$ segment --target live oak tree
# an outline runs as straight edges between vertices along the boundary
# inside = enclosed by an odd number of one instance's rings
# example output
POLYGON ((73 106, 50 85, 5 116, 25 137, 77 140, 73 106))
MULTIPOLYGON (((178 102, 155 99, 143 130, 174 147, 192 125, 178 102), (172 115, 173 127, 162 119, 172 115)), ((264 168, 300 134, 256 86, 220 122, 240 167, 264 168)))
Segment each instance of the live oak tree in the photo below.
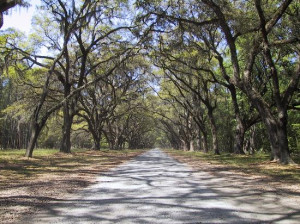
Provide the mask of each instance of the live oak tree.
MULTIPOLYGON (((65 49, 61 58, 58 63, 60 68, 55 70, 55 74, 63 86, 65 99, 70 94, 72 90, 82 87, 90 73, 100 65, 112 57, 116 57, 117 52, 111 56, 108 54, 103 54, 107 47, 106 46, 112 45, 116 42, 118 42, 118 37, 111 37, 117 31, 128 27, 111 27, 107 24, 103 23, 107 17, 111 20, 114 16, 110 10, 110 6, 104 5, 96 1, 92 3, 93 2, 86 1, 82 4, 75 4, 75 2, 70 2, 58 1, 59 5, 52 1, 48 2, 46 0, 46 5, 52 13, 51 13, 53 20, 57 22, 62 32, 60 39, 66 40, 69 37, 69 41, 62 46, 54 46, 56 47, 65 49), (98 60, 95 60, 95 51, 97 54, 98 60)), ((63 135, 60 151, 70 153, 71 146, 70 137, 72 121, 77 111, 76 107, 78 102, 79 94, 76 94, 73 98, 64 102, 63 109, 64 118, 63 135)))
MULTIPOLYGON (((290 157, 287 135, 287 111, 294 92, 297 91, 299 81, 300 73, 299 59, 297 47, 297 31, 292 23, 287 21, 296 16, 299 9, 289 0, 278 3, 266 4, 265 2, 257 0, 254 4, 231 4, 230 10, 240 11, 238 7, 242 7, 243 11, 243 17, 246 18, 256 12, 256 16, 252 16, 254 22, 247 26, 246 30, 242 30, 241 26, 235 26, 229 25, 233 22, 244 23, 240 18, 230 18, 225 16, 229 7, 225 7, 212 1, 203 1, 219 20, 219 25, 222 31, 230 53, 230 58, 233 69, 232 82, 245 93, 250 101, 256 108, 268 132, 270 142, 272 150, 272 158, 283 163, 293 163, 290 157), (262 60, 266 65, 264 72, 263 78, 268 80, 268 88, 273 92, 263 95, 261 91, 254 85, 255 79, 260 71, 255 70, 255 65, 258 60, 262 60), (289 70, 282 66, 282 60, 289 57, 289 70), (237 44, 244 38, 251 39, 248 44, 237 44), (242 50, 238 51, 238 47, 242 47, 242 50), (285 29, 285 33, 281 32, 285 29)), ((242 14, 236 13, 240 16, 242 14)))
POLYGON ((40 101, 35 109, 32 121, 32 135, 26 154, 26 156, 32 157, 32 152, 40 132, 44 126, 51 113, 63 106, 64 108, 64 127, 61 147, 61 151, 66 152, 70 152, 70 130, 74 111, 70 112, 70 110, 74 109, 74 103, 72 104, 71 109, 69 109, 69 100, 65 100, 63 104, 50 109, 43 115, 40 114, 48 94, 50 80, 54 74, 63 85, 63 95, 65 99, 71 92, 71 82, 75 81, 71 77, 76 74, 71 74, 71 64, 69 48, 73 37, 74 39, 74 32, 78 27, 83 26, 83 18, 85 22, 88 18, 90 3, 85 2, 76 9, 74 2, 67 5, 62 1, 44 1, 43 4, 45 15, 47 15, 47 12, 52 10, 52 14, 48 14, 48 16, 44 17, 47 20, 52 22, 50 23, 42 23, 40 28, 43 32, 45 38, 49 40, 49 48, 52 49, 54 56, 49 56, 29 55, 27 56, 32 62, 49 70, 46 81, 44 85, 43 92, 40 97, 40 101), (49 29, 60 29, 60 32, 54 34, 53 32, 49 33, 49 29), (50 61, 45 64, 39 61, 38 59, 44 59, 44 58, 50 61), (71 11, 67 11, 66 7, 70 7, 71 11), (58 27, 54 25, 58 23, 58 27))
MULTIPOLYGON (((39 95, 42 91, 43 87, 43 82, 45 82, 45 74, 48 72, 44 70, 36 68, 32 68, 32 63, 24 56, 23 52, 33 52, 34 48, 24 41, 24 35, 14 30, 9 30, 4 33, 5 42, 2 46, 4 54, 4 75, 13 85, 15 94, 18 96, 13 103, 12 101, 10 106, 5 109, 6 112, 10 111, 16 114, 22 114, 23 118, 19 120, 27 121, 26 123, 31 120, 29 114, 33 113, 33 109, 35 105, 39 103, 39 95), (23 49, 21 52, 18 50, 22 48, 23 49)), ((27 147, 28 143, 22 145, 27 147)))
MULTIPOLYGON (((208 38, 212 32, 210 27, 206 26, 202 29, 201 27, 210 23, 199 23, 185 19, 182 19, 178 17, 170 16, 163 12, 163 6, 157 6, 157 8, 154 7, 145 17, 155 15, 159 21, 157 26, 161 28, 161 20, 166 19, 169 25, 164 25, 164 30, 160 28, 158 32, 164 34, 158 34, 158 40, 156 40, 159 44, 160 52, 157 53, 157 61, 159 62, 164 60, 163 58, 174 63, 169 66, 170 69, 176 68, 176 64, 181 64, 191 70, 202 72, 199 76, 207 76, 216 83, 220 83, 217 79, 214 71, 215 63, 212 62, 214 52, 210 52, 209 46, 204 46, 209 44, 215 40, 208 41, 205 32, 207 33, 208 38), (198 52, 196 56, 189 55, 179 54, 187 48, 186 52, 191 51, 198 52), (197 26, 201 26, 197 30, 197 26), (165 49, 169 49, 168 53, 165 49), (193 58, 198 57, 198 60, 193 58), (206 61, 203 66, 203 61, 206 61), (177 57, 173 56, 177 54, 177 57), (212 66, 206 66, 210 64, 212 66)), ((209 115, 213 132, 213 138, 215 143, 214 146, 216 152, 218 154, 216 125, 212 114, 213 108, 206 99, 204 104, 208 106, 209 115)), ((236 136, 241 138, 236 138, 238 143, 236 148, 242 153, 243 144, 243 140, 239 140, 244 137, 237 134, 245 131, 242 131, 238 131, 236 136)), ((191 88, 191 84, 185 81, 176 74, 179 70, 173 69, 174 77, 185 84, 187 88, 191 88)), ((234 85, 225 84, 227 88, 229 86, 233 95, 233 101, 237 106, 236 99, 236 91, 234 85)), ((198 119, 196 122, 199 128, 204 134, 206 136, 206 132, 202 121, 198 119)), ((237 118, 240 118, 239 114, 239 110, 238 106, 236 110, 237 118)), ((237 126, 237 130, 239 130, 245 126, 237 126)), ((181 5, 181 9, 184 13, 185 7, 181 5)), ((213 47, 219 43, 213 43, 213 47)), ((154 32, 159 29, 153 28, 154 32)), ((187 72, 185 75, 192 75, 187 72)), ((241 118, 236 120, 241 121, 241 118)), ((176 8, 175 4, 173 8, 176 8)), ((200 99, 205 99, 200 97, 200 99)))
MULTIPOLYGON (((112 114, 110 118, 106 120, 105 125, 103 131, 105 137, 111 149, 124 149, 125 143, 131 140, 134 132, 138 131, 139 127, 133 125, 136 121, 137 114, 141 114, 144 109, 142 95, 146 92, 145 80, 143 75, 144 71, 138 67, 132 67, 131 70, 125 67, 121 70, 120 70, 118 75, 119 79, 116 83, 115 89, 116 99, 116 107, 112 114)), ((143 133, 140 133, 140 136, 143 136, 143 133)))
MULTIPOLYGON (((137 63, 137 59, 133 58, 122 65, 112 74, 106 77, 104 76, 101 80, 85 90, 81 92, 78 116, 82 117, 88 124, 88 131, 92 134, 94 142, 94 149, 99 150, 100 148, 100 143, 102 135, 105 129, 105 124, 111 125, 110 120, 116 120, 115 116, 119 117, 120 114, 116 115, 116 111, 121 106, 125 104, 133 104, 130 102, 135 100, 136 96, 137 87, 142 84, 142 75, 135 73, 141 68, 142 64, 137 63)), ((108 137, 108 135, 112 136, 111 134, 113 129, 109 128, 111 133, 106 133, 107 138, 113 143, 112 137, 108 137)), ((121 117, 130 112, 131 108, 126 113, 122 113, 121 117)), ((114 144, 111 142, 112 149, 114 144)))
MULTIPOLYGON (((41 9, 42 16, 35 18, 34 23, 36 32, 25 38, 19 33, 12 30, 1 32, 0 83, 0 104, 1 114, 0 127, 1 147, 23 147, 28 144, 26 156, 31 156, 39 135, 49 118, 51 121, 47 127, 61 128, 61 125, 52 125, 52 119, 62 115, 63 120, 60 150, 64 152, 70 152, 72 127, 79 130, 80 125, 87 125, 94 142, 94 148, 98 148, 100 141, 106 139, 112 148, 134 147, 144 147, 156 134, 149 122, 156 125, 174 148, 193 149, 195 143, 205 151, 211 149, 240 153, 254 151, 254 146, 260 148, 271 148, 272 159, 285 163, 293 163, 290 157, 290 149, 295 151, 297 147, 299 117, 296 113, 299 109, 299 4, 294 0, 274 1, 261 0, 247 1, 215 0, 185 1, 161 0, 157 1, 137 0, 134 5, 127 1, 117 0, 108 2, 98 1, 81 1, 43 0, 41 9), (156 78, 148 75, 160 67, 161 73, 153 88, 157 93, 141 91, 149 86, 149 81, 135 82, 140 75, 156 78), (154 64, 148 67, 148 74, 138 71, 143 60, 149 60, 154 64), (269 136, 269 142, 256 136, 265 134, 269 136), (139 58, 135 63, 127 62, 138 54, 139 58), (24 142, 30 138, 29 144, 24 142)), ((1 5, 12 1, 1 1, 0 10, 8 9, 1 5)), ((22 3, 15 0, 13 4, 22 3)))
POLYGON ((201 67, 193 66, 194 69, 199 70, 208 70, 211 76, 212 81, 225 87, 230 92, 232 107, 233 105, 234 116, 236 124, 234 132, 234 141, 233 152, 235 153, 244 154, 244 137, 247 130, 254 124, 259 121, 257 114, 253 111, 245 110, 247 102, 238 100, 238 98, 242 99, 243 95, 233 83, 230 78, 230 73, 232 73, 232 70, 227 68, 231 66, 226 63, 226 56, 220 52, 220 47, 222 39, 217 26, 207 26, 198 28, 188 23, 186 28, 181 31, 185 36, 185 33, 190 33, 188 28, 192 26, 193 28, 192 34, 187 37, 188 41, 193 47, 194 51, 197 51, 200 58, 206 60, 206 64, 211 64, 211 67, 201 67))
MULTIPOLYGON (((69 21, 70 25, 66 20, 65 23, 71 26, 64 26, 63 32, 55 34, 53 33, 49 33, 49 28, 55 28, 54 23, 40 23, 42 32, 44 30, 44 37, 50 39, 48 47, 49 49, 53 49, 54 53, 49 56, 39 55, 34 51, 28 51, 21 48, 17 46, 10 42, 11 47, 23 55, 23 59, 31 62, 34 64, 48 69, 48 73, 46 77, 40 99, 35 108, 33 113, 31 125, 31 136, 30 141, 27 148, 26 155, 30 157, 32 156, 33 149, 36 143, 38 137, 48 118, 56 110, 63 106, 59 104, 53 107, 42 114, 43 108, 49 93, 49 89, 50 81, 55 74, 60 78, 61 73, 57 70, 57 66, 62 66, 61 59, 62 61, 68 49, 68 45, 75 27, 77 27, 79 19, 82 17, 87 6, 87 3, 84 3, 79 11, 77 16, 73 21, 69 21), (47 60, 40 61, 44 59, 47 60)), ((54 2, 50 1, 44 1, 44 7, 51 7, 54 2)), ((42 40, 39 45, 46 43, 46 40, 42 40)), ((47 16, 43 18, 49 21, 52 21, 47 16)), ((63 4, 60 0, 59 4, 63 4)))
MULTIPOLYGON (((35 106, 39 101, 40 94, 42 90, 43 86, 42 84, 45 80, 45 75, 47 71, 37 68, 30 69, 25 71, 21 70, 16 67, 12 68, 12 66, 9 70, 10 81, 14 89, 10 96, 14 96, 14 102, 11 102, 2 112, 13 119, 11 122, 15 121, 17 125, 14 134, 10 134, 12 138, 16 134, 15 140, 18 146, 16 147, 10 146, 13 148, 27 148, 30 136, 30 123, 31 119, 30 114, 32 114, 35 106), (12 74, 16 74, 13 78, 12 74), (17 71, 13 72, 13 69, 17 71)), ((57 101, 57 100, 52 90, 48 90, 51 92, 51 98, 47 99, 44 106, 44 110, 51 108, 57 101)))
POLYGON ((195 124, 193 121, 193 115, 190 109, 186 104, 188 101, 189 96, 185 95, 186 91, 177 88, 175 83, 166 78, 162 81, 161 85, 161 89, 158 94, 162 102, 162 106, 156 109, 156 113, 161 117, 160 120, 164 128, 168 133, 169 140, 173 147, 177 149, 182 149, 185 151, 194 151, 194 141, 196 134, 196 129, 195 124))
POLYGON ((100 150, 100 144, 103 132, 105 121, 111 117, 116 106, 117 106, 114 94, 113 95, 114 87, 107 81, 103 81, 105 82, 99 81, 101 82, 96 83, 92 86, 81 92, 82 95, 79 100, 78 111, 79 109, 78 116, 84 119, 87 124, 87 131, 92 134, 94 144, 93 147, 94 150, 100 150))
POLYGON ((111 19, 113 10, 105 10, 110 8, 97 2, 84 1, 79 4, 75 4, 75 2, 53 1, 43 1, 43 8, 46 16, 39 20, 44 22, 39 22, 40 30, 43 35, 40 44, 45 46, 50 50, 48 55, 38 55, 13 46, 17 50, 24 55, 24 59, 29 60, 34 64, 48 69, 48 73, 39 102, 34 111, 32 127, 32 135, 26 155, 31 156, 38 136, 50 115, 56 110, 63 106, 64 117, 63 134, 60 151, 69 153, 71 145, 70 137, 72 121, 77 111, 77 104, 79 96, 79 92, 92 82, 98 82, 101 77, 97 77, 93 80, 88 80, 87 78, 91 72, 101 65, 106 64, 106 69, 102 72, 108 76, 127 58, 126 54, 132 45, 127 45, 128 40, 120 40, 119 36, 115 35, 115 32, 129 27, 119 26, 112 27, 102 22, 106 20, 105 16, 111 19), (53 76, 61 83, 63 100, 41 116, 41 111, 45 101, 48 96, 50 80, 53 76), (119 46, 112 49, 110 45, 116 44, 119 46), (111 51, 107 55, 105 51, 111 51), (59 31, 55 34, 53 30, 59 31), (114 34, 114 39, 111 35, 114 34), (123 58, 119 58, 123 55, 123 58))
POLYGON ((170 99, 171 97, 168 91, 164 91, 170 89, 174 89, 172 83, 168 82, 163 79, 160 79, 160 91, 155 93, 155 95, 152 95, 149 99, 147 108, 153 115, 158 122, 157 127, 165 136, 161 136, 160 140, 164 142, 164 146, 172 147, 174 149, 182 149, 182 140, 179 134, 179 125, 181 125, 177 122, 178 116, 176 111, 172 105, 176 103, 170 99), (165 137, 167 139, 162 139, 165 137))
MULTIPOLYGON (((212 143, 213 150, 217 155, 219 152, 217 128, 214 113, 216 106, 216 101, 218 93, 218 85, 216 85, 210 80, 212 71, 210 69, 214 66, 204 62, 198 57, 197 52, 187 43, 182 42, 178 44, 174 43, 171 45, 167 45, 166 41, 169 43, 176 39, 173 37, 169 38, 161 37, 159 43, 160 47, 158 49, 154 49, 155 53, 155 59, 154 64, 164 70, 164 74, 174 83, 182 97, 186 99, 185 107, 191 114, 199 128, 198 131, 203 133, 204 145, 208 145, 206 144, 207 134, 206 129, 204 126, 201 111, 201 105, 204 105, 207 112, 208 119, 210 123, 213 145, 212 143), (191 100, 187 100, 188 98, 184 96, 183 91, 184 89, 192 94, 191 100), (192 105, 197 109, 193 111, 192 105)), ((208 147, 204 146, 206 152, 208 147)))
MULTIPOLYGON (((300 72, 298 42, 297 15, 300 11, 296 1, 288 0, 282 2, 276 1, 271 2, 257 0, 253 2, 219 1, 207 0, 201 1, 190 1, 184 2, 162 1, 155 2, 145 1, 138 1, 138 4, 142 9, 144 13, 139 20, 146 21, 156 21, 156 26, 152 25, 153 32, 162 33, 173 32, 182 28, 186 24, 205 29, 210 26, 214 26, 221 39, 217 49, 225 61, 229 62, 229 67, 225 68, 229 77, 228 76, 229 85, 233 85, 244 93, 247 97, 249 101, 257 110, 267 130, 272 151, 272 158, 283 163, 292 163, 288 146, 287 133, 288 109, 294 94, 298 88, 300 72), (267 94, 256 86, 257 76, 263 77, 264 86, 267 86, 267 94), (266 65, 263 70, 257 70, 255 66, 259 61, 266 65), (282 66, 287 63, 289 66, 282 66)), ((189 34, 193 36, 193 28, 189 34)))
POLYGON ((155 120, 149 112, 145 111, 144 112, 142 108, 141 109, 134 111, 132 111, 132 114, 131 119, 129 124, 129 128, 127 132, 127 136, 128 148, 131 149, 136 149, 153 148, 157 137, 156 128, 157 122, 155 122, 155 120))
MULTIPOLYGON (((207 116, 210 124, 210 128, 212 136, 212 147, 215 154, 220 154, 219 147, 216 121, 215 120, 214 111, 216 108, 217 103, 216 98, 217 92, 217 88, 213 85, 207 80, 203 80, 199 74, 189 73, 186 68, 180 75, 180 70, 176 69, 175 73, 170 66, 166 72, 168 77, 170 78, 175 85, 184 101, 181 103, 188 112, 191 120, 193 116, 196 124, 203 135, 204 151, 207 151, 207 129, 203 121, 203 111, 207 112, 207 116), (190 100, 184 93, 184 91, 191 95, 190 100), (201 108, 201 105, 204 105, 205 109, 201 108), (192 109, 195 107, 196 111, 192 109), (198 116, 194 117, 197 113, 198 116)), ((192 129, 189 126, 188 129, 192 129)))

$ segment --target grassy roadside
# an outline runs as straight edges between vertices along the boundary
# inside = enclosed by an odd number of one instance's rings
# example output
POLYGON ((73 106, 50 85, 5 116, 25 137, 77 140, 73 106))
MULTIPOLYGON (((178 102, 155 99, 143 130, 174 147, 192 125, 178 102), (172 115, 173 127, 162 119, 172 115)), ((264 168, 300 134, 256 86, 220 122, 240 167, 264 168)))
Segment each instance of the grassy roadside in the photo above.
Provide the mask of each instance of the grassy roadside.
POLYGON ((73 150, 72 154, 59 153, 57 149, 39 149, 35 150, 33 159, 24 157, 25 151, 23 150, 6 150, 0 151, 0 170, 1 174, 0 179, 1 180, 0 187, 5 186, 5 180, 13 180, 33 178, 43 174, 55 173, 57 174, 65 172, 70 172, 82 169, 89 166, 95 165, 102 166, 102 168, 108 168, 114 165, 116 165, 140 153, 142 150, 137 150, 111 151, 107 150, 95 151, 81 149, 73 150))
MULTIPOLYGON (((223 153, 220 155, 215 155, 211 153, 195 152, 187 152, 176 150, 164 150, 178 159, 185 160, 185 162, 190 162, 197 163, 206 162, 210 164, 218 166, 218 170, 226 169, 230 169, 250 174, 258 174, 265 175, 282 182, 293 183, 300 183, 300 165, 293 165, 291 166, 283 165, 275 163, 269 161, 269 155, 262 153, 258 153, 254 155, 239 155, 227 153, 223 153)), ((299 164, 300 162, 299 156, 298 158, 294 158, 295 162, 299 164)))
POLYGON ((40 208, 49 204, 54 203, 67 197, 72 193, 85 187, 93 183, 100 172, 104 172, 111 168, 116 166, 144 152, 146 150, 131 150, 117 151, 103 150, 99 151, 85 150, 73 150, 72 154, 59 153, 58 150, 46 149, 39 149, 34 151, 34 158, 28 158, 24 157, 25 150, 0 150, 0 217, 1 223, 9 224, 19 222, 24 215, 29 215, 35 212, 40 208))

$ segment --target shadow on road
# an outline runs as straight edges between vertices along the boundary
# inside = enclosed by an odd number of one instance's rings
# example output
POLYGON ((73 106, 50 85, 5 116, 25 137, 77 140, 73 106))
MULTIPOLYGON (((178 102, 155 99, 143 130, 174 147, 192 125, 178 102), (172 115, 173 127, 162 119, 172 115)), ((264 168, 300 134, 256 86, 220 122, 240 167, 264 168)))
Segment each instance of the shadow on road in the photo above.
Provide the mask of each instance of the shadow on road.
MULTIPOLYGON (((191 169, 171 158, 158 149, 149 151, 101 176, 96 184, 92 185, 70 200, 53 201, 51 206, 46 207, 35 217, 28 217, 21 223, 299 223, 300 217, 300 208, 292 198, 288 198, 268 192, 253 190, 249 187, 252 180, 246 178, 238 179, 219 176, 215 177, 205 172, 195 175, 191 169)), ((292 197, 300 197, 298 194, 292 197)))

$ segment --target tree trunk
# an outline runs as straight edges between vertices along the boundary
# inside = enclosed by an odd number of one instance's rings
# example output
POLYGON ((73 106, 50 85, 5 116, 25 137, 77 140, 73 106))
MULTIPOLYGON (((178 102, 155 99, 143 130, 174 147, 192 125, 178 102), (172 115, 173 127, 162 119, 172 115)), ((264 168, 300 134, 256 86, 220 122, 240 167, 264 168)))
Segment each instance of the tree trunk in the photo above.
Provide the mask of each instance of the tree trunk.
POLYGON ((114 148, 113 143, 112 141, 108 141, 110 151, 111 150, 115 149, 114 148))
POLYGON ((234 146, 234 150, 233 148, 234 153, 239 154, 244 154, 243 147, 244 142, 245 128, 242 120, 238 103, 237 99, 237 95, 235 86, 232 84, 231 84, 229 79, 226 80, 230 83, 228 87, 229 91, 230 91, 232 102, 234 109, 235 116, 237 124, 236 125, 235 129, 234 146))
POLYGON ((202 136, 200 130, 198 130, 198 137, 196 142, 197 144, 197 149, 195 150, 201 151, 202 149, 202 136))
POLYGON ((241 119, 237 119, 237 123, 235 133, 234 149, 234 153, 237 154, 245 154, 243 150, 244 139, 245 133, 245 128, 241 119))
POLYGON ((33 154, 33 151, 36 145, 37 140, 40 132, 41 131, 41 127, 37 124, 34 124, 32 128, 31 129, 31 135, 29 143, 26 150, 25 156, 28 157, 32 158, 33 154))
POLYGON ((213 150, 216 155, 220 155, 220 152, 218 146, 217 129, 215 122, 215 121, 212 110, 209 110, 208 113, 208 115, 211 127, 212 138, 213 150))
POLYGON ((252 126, 250 129, 249 133, 249 137, 248 138, 244 140, 244 144, 243 149, 245 154, 247 153, 251 155, 253 155, 255 152, 255 126, 252 126))
POLYGON ((252 155, 255 153, 255 126, 252 126, 250 129, 249 144, 249 154, 252 155))
POLYGON ((71 128, 72 122, 67 122, 69 123, 64 123, 63 128, 63 136, 60 149, 60 152, 67 153, 71 153, 71 139, 70 141, 71 135, 71 128))
POLYGON ((282 124, 274 124, 276 121, 273 120, 271 123, 272 124, 268 123, 266 125, 268 132, 268 134, 270 141, 272 153, 271 154, 271 160, 279 162, 283 164, 294 164, 294 161, 291 159, 288 144, 287 132, 286 125, 282 126, 282 124))
POLYGON ((93 137, 94 144, 92 149, 94 150, 98 150, 96 151, 100 150, 100 146, 101 148, 100 143, 100 138, 96 137, 93 137))
POLYGON ((203 150, 206 154, 208 151, 208 145, 207 134, 208 133, 204 132, 202 138, 202 144, 203 150))
POLYGON ((69 103, 67 102, 66 101, 64 107, 64 111, 63 118, 64 116, 63 131, 63 135, 61 144, 60 148, 60 152, 67 153, 71 153, 71 128, 73 119, 72 115, 70 115, 69 103))
POLYGON ((258 111, 267 130, 269 139, 271 146, 271 160, 283 163, 284 164, 295 164, 290 155, 288 144, 287 129, 287 123, 288 117, 286 108, 282 106, 277 106, 277 119, 272 113, 271 108, 268 107, 258 95, 258 94, 253 91, 250 86, 246 86, 246 90, 248 91, 248 95, 251 101, 258 111))
POLYGON ((119 145, 118 138, 116 135, 115 138, 113 141, 113 145, 114 145, 113 149, 118 150, 119 149, 119 145))
POLYGON ((31 122, 30 133, 30 138, 26 151, 25 156, 28 157, 32 157, 34 148, 37 147, 37 141, 40 133, 42 129, 45 125, 47 120, 50 115, 51 114, 45 115, 38 123, 38 113, 35 113, 35 117, 34 115, 31 122))
POLYGON ((112 137, 107 141, 109 142, 109 146, 110 150, 115 150, 116 148, 115 142, 115 138, 113 137, 112 137))
POLYGON ((97 132, 97 131, 90 127, 89 130, 92 135, 94 144, 93 145, 92 149, 95 150, 100 150, 101 147, 100 143, 101 139, 101 132, 97 132))
POLYGON ((195 151, 194 148, 194 144, 193 140, 190 140, 189 144, 190 148, 189 146, 189 151, 193 151, 191 152, 195 151))
POLYGON ((183 151, 188 151, 188 146, 185 140, 182 140, 182 147, 183 151))

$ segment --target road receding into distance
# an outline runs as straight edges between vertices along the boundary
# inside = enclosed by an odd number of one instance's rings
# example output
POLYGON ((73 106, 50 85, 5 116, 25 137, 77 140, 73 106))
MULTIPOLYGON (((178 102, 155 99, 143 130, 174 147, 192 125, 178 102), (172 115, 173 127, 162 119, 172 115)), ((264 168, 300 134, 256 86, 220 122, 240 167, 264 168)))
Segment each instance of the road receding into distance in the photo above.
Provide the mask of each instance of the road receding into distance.
POLYGON ((300 223, 300 205, 293 200, 269 192, 265 193, 250 189, 238 179, 234 187, 224 178, 215 178, 207 172, 194 173, 192 169, 170 157, 159 149, 153 149, 118 167, 100 176, 97 182, 69 199, 56 202, 42 210, 35 217, 28 217, 21 223, 76 223, 80 224, 91 223, 211 223, 300 223))

